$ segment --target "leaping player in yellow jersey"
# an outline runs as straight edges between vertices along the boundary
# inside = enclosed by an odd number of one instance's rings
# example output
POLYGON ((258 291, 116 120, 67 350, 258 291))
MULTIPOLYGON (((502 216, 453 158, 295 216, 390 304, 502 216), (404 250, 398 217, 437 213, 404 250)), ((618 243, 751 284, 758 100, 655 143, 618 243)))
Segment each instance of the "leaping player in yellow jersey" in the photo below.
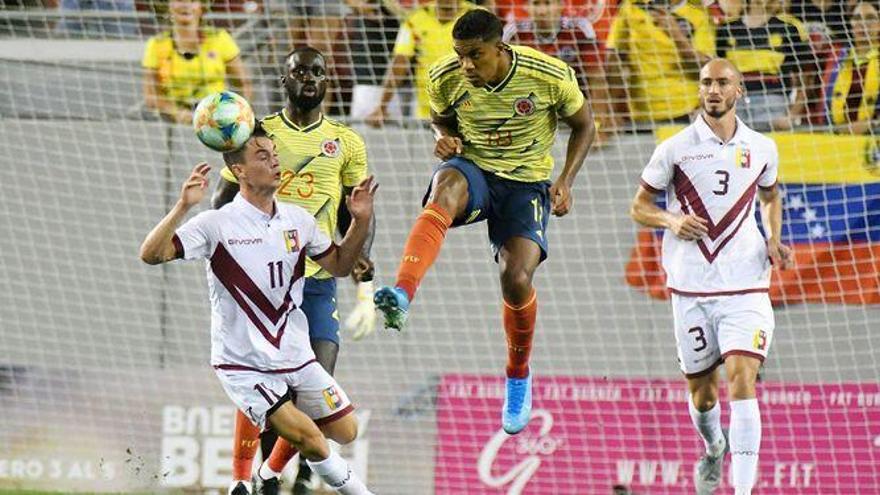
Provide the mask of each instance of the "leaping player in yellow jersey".
POLYGON ((550 211, 557 216, 568 214, 572 205, 572 184, 587 155, 595 133, 592 116, 573 69, 560 60, 526 47, 510 46, 502 42, 502 21, 487 10, 477 9, 464 14, 453 27, 454 55, 442 59, 429 70, 428 92, 436 141, 434 154, 443 161, 435 171, 424 202, 425 207, 408 236, 394 287, 383 287, 374 294, 377 307, 385 313, 385 327, 402 329, 419 283, 437 257, 448 228, 486 220, 499 269, 503 298, 503 321, 508 343, 507 382, 501 425, 511 435, 523 430, 531 417, 531 375, 528 364, 537 311, 536 292, 531 283, 535 269, 547 256, 546 230, 550 211), (563 119, 571 128, 564 169, 552 185, 549 181, 554 163, 550 152, 556 136, 557 118, 563 119))
MULTIPOLYGON (((344 124, 325 118, 321 113, 321 106, 328 84, 325 60, 322 54, 312 47, 301 46, 291 52, 286 59, 281 80, 288 102, 282 110, 263 119, 262 125, 277 148, 280 160, 281 183, 276 193, 277 200, 298 205, 314 216, 321 231, 332 239, 338 227, 341 233, 348 229, 350 217, 342 199, 367 176, 367 160, 364 142, 360 136, 344 124)), ((302 310, 307 316, 311 345, 317 360, 329 374, 333 375, 339 346, 339 322, 336 304, 336 280, 331 274, 308 259, 305 266, 305 283, 302 310)), ((375 323, 375 310, 372 299, 372 264, 368 257, 374 229, 371 224, 370 233, 363 252, 353 271, 358 287, 358 305, 346 321, 357 339, 371 332, 375 323)), ((260 432, 240 413, 236 417, 235 440, 233 454, 233 482, 230 492, 249 490, 252 464, 260 432)), ((262 439, 265 463, 260 467, 261 492, 270 495, 277 492, 279 473, 296 452, 287 441, 280 439, 276 442, 274 434, 264 434, 262 439)), ((217 209, 232 200, 239 189, 237 182, 227 167, 223 171, 212 204, 217 209)), ((306 485, 312 476, 309 467, 302 461, 296 483, 306 485)))

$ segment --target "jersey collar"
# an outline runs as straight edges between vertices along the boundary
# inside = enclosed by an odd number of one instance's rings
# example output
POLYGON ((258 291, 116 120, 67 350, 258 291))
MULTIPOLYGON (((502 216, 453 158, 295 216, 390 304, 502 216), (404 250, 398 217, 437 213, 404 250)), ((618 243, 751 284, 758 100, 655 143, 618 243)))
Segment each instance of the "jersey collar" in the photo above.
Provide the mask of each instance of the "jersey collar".
POLYGON ((233 203, 242 213, 248 219, 258 222, 268 222, 279 217, 279 211, 276 199, 273 204, 274 215, 268 215, 245 199, 239 192, 233 199, 233 203))
POLYGON ((319 118, 313 123, 303 127, 294 124, 287 114, 286 108, 282 108, 280 114, 283 122, 289 127, 296 131, 306 133, 318 128, 322 124, 324 119, 323 114, 320 114, 319 118))
MULTIPOLYGON (((720 139, 708 125, 705 120, 702 114, 700 114, 695 121, 693 125, 696 131, 699 142, 711 140, 717 143, 722 144, 720 139)), ((742 143, 746 141, 746 133, 748 128, 737 115, 736 120, 736 128, 734 136, 727 143, 742 143)))
POLYGON ((517 68, 518 56, 516 51, 510 48, 511 58, 512 56, 511 66, 508 73, 505 77, 499 84, 494 87, 488 84, 485 85, 484 88, 487 92, 494 93, 499 92, 504 89, 509 82, 513 77, 517 68))

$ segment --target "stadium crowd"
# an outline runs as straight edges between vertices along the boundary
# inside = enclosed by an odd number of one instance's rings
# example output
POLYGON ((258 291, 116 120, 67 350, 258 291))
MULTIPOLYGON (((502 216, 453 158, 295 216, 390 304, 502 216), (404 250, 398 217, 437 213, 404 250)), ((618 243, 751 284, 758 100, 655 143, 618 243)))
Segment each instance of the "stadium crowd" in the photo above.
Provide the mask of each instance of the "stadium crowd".
POLYGON ((123 38, 151 36, 143 59, 145 104, 173 121, 183 121, 181 111, 207 92, 229 84, 250 97, 252 81, 263 81, 270 98, 278 97, 275 79, 259 76, 295 45, 307 43, 330 55, 329 79, 333 82, 332 94, 325 103, 325 112, 376 126, 429 116, 424 86, 429 65, 451 50, 451 26, 462 13, 477 7, 492 9, 507 22, 505 40, 532 46, 566 61, 576 69, 583 88, 590 96, 602 140, 621 130, 648 129, 660 123, 686 123, 697 108, 697 70, 713 56, 728 58, 744 74, 746 94, 738 112, 756 130, 787 130, 802 126, 825 126, 839 133, 868 134, 877 115, 880 74, 877 41, 880 34, 880 17, 876 3, 864 0, 717 0, 709 4, 700 0, 489 0, 471 2, 460 0, 296 0, 216 0, 159 2, 152 0, 43 0, 37 5, 26 5, 35 0, 5 0, 5 7, 57 9, 61 17, 49 23, 49 30, 60 36, 123 38), (229 33, 251 15, 271 36, 240 60, 238 46, 229 33), (114 11, 119 17, 79 15, 63 16, 79 9, 114 11), (125 12, 156 13, 156 23, 144 22, 144 16, 126 17, 125 12), (195 31, 180 28, 189 16, 196 20, 195 31), (202 13, 221 14, 205 24, 202 13))

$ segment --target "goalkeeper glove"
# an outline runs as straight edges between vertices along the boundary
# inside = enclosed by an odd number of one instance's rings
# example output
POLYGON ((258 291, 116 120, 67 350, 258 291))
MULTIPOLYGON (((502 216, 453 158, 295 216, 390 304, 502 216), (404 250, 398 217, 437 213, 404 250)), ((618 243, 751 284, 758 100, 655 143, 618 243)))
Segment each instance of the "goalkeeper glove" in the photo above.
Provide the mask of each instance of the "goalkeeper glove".
POLYGON ((374 290, 372 281, 366 281, 357 283, 357 303, 353 311, 349 314, 344 323, 344 328, 349 331, 353 331, 353 339, 357 341, 367 336, 373 332, 375 328, 375 307, 373 299, 373 294, 374 290))

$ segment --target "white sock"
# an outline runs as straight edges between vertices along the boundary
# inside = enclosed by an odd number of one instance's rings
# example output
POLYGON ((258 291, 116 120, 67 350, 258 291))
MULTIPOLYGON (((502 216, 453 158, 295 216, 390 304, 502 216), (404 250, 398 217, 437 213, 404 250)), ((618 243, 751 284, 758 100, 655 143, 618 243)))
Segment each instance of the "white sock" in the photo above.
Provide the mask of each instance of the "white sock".
POLYGON ((266 480, 274 478, 280 478, 281 473, 273 471, 268 465, 268 461, 264 461, 261 465, 258 472, 261 479, 266 480))
POLYGON ((332 488, 339 493, 345 495, 372 495, 365 485, 351 469, 346 461, 337 452, 331 452, 330 456, 326 459, 318 462, 308 461, 307 462, 311 469, 316 473, 332 488))
POLYGON ((252 485, 250 481, 242 480, 234 480, 232 485, 229 487, 228 491, 228 495, 231 495, 232 492, 239 483, 243 483, 246 487, 249 494, 253 493, 252 485))
POLYGON ((730 405, 731 409, 730 429, 729 433, 732 458, 733 485, 737 495, 749 495, 755 483, 757 475, 758 456, 761 440, 761 419, 757 399, 742 400, 732 401, 730 405))
POLYGON ((721 409, 718 401, 709 411, 701 412, 694 406, 692 398, 690 396, 688 402, 690 415, 693 423, 704 442, 707 454, 714 457, 720 456, 724 451, 725 446, 723 433, 721 425, 721 409))

